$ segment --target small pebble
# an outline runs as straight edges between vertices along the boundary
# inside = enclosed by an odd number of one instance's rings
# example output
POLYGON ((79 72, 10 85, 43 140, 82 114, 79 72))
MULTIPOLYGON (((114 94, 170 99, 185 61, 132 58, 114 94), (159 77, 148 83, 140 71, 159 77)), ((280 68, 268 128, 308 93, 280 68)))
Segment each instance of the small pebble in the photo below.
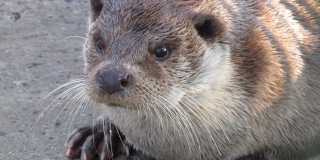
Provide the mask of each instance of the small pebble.
POLYGON ((21 18, 21 14, 17 12, 13 12, 9 14, 10 18, 10 20, 14 22, 21 18))
POLYGON ((65 2, 70 3, 73 1, 71 0, 65 0, 65 2))
POLYGON ((0 132, 0 137, 3 136, 4 136, 6 135, 7 134, 1 131, 0 132))

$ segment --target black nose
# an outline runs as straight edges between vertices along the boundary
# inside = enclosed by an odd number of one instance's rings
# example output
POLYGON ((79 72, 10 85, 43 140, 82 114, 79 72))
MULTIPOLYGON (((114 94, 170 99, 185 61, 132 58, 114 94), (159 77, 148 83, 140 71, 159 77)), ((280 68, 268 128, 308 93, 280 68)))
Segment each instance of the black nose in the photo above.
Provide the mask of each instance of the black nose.
POLYGON ((110 95, 114 94, 114 93, 122 91, 126 89, 126 87, 128 87, 132 78, 125 70, 123 67, 120 67, 108 66, 101 69, 98 76, 99 87, 110 95))

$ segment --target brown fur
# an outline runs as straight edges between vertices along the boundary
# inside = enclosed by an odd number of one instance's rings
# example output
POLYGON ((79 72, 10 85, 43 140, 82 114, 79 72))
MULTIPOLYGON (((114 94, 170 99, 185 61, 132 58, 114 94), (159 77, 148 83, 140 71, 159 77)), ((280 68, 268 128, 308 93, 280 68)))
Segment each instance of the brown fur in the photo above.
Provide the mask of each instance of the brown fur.
POLYGON ((158 158, 176 159, 235 159, 249 154, 260 153, 264 159, 301 159, 314 155, 320 149, 320 98, 320 40, 320 11, 319 2, 315 0, 302 1, 298 0, 170 0, 153 1, 133 0, 106 0, 102 7, 100 1, 92 1, 92 12, 90 29, 86 46, 86 91, 93 100, 106 104, 105 114, 124 134, 135 147, 158 158), (102 67, 110 64, 115 66, 122 65, 134 76, 134 84, 123 93, 112 95, 103 94, 95 88, 96 75, 102 67), (200 37, 195 27, 203 24, 203 17, 207 21, 206 14, 210 17, 214 31, 211 37, 200 37), (158 61, 150 54, 158 46, 170 47, 171 54, 164 60, 158 61), (104 42, 102 54, 95 51, 95 42, 100 38, 104 42), (182 108, 176 109, 176 104, 182 108), (193 151, 188 150, 191 145, 193 151))

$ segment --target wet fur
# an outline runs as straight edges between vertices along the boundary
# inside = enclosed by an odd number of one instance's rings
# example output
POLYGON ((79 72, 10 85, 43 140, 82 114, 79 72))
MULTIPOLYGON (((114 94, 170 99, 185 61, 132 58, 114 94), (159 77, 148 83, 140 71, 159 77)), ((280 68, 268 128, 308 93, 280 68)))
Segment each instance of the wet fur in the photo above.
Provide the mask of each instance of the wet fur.
POLYGON ((263 159, 303 159, 319 152, 320 144, 320 87, 319 14, 319 2, 312 0, 302 1, 286 0, 251 0, 247 1, 225 0, 191 0, 179 1, 173 0, 153 1, 131 0, 106 0, 103 5, 102 1, 92 0, 91 20, 85 54, 86 58, 86 69, 85 86, 88 96, 95 101, 105 104, 104 115, 116 125, 134 147, 160 159, 224 159, 249 158, 258 155, 263 159), (103 94, 96 88, 95 76, 101 68, 110 64, 114 65, 121 64, 134 76, 134 84, 125 92, 109 96, 103 94), (156 61, 149 52, 159 45, 171 47, 170 57, 162 61, 156 61), (212 24, 216 30, 209 36, 199 34, 194 27, 203 23, 202 17, 206 20, 213 19, 212 24), (103 53, 97 53, 94 42, 98 39, 104 39, 103 53))

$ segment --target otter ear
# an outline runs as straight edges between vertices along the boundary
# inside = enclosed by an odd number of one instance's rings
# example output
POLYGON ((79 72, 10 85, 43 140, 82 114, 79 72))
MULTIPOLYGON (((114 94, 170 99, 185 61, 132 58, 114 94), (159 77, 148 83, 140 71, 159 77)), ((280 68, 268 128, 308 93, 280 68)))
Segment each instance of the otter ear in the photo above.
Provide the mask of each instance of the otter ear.
POLYGON ((104 0, 90 0, 91 6, 91 22, 94 22, 99 16, 102 10, 104 4, 104 0))
POLYGON ((196 30, 200 37, 202 37, 204 40, 213 42, 220 36, 224 29, 222 23, 214 16, 210 14, 202 14, 198 15, 193 18, 194 26, 196 30))

